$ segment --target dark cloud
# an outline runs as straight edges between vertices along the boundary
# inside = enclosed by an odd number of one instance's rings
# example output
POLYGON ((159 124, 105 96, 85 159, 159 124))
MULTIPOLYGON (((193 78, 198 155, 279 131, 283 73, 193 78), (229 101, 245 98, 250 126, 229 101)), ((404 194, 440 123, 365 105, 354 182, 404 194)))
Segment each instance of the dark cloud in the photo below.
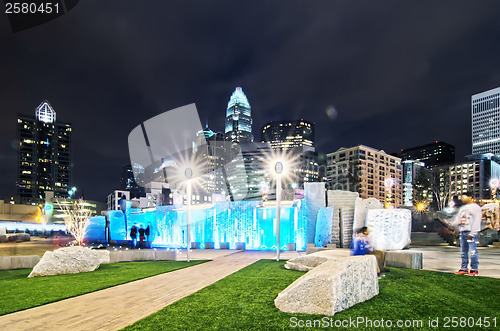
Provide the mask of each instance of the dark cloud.
POLYGON ((499 46, 500 24, 496 16, 500 8, 498 1, 421 1, 412 3, 397 1, 264 1, 238 2, 88 1, 80 3, 66 15, 36 28, 12 34, 5 16, 0 16, 0 65, 1 81, 0 100, 3 109, 0 134, 0 195, 9 195, 14 189, 16 152, 12 145, 16 132, 16 113, 31 114, 42 99, 48 99, 55 109, 59 120, 71 122, 74 127, 74 183, 91 199, 104 200, 105 196, 119 185, 120 168, 128 162, 127 136, 130 131, 141 122, 164 111, 196 102, 203 125, 207 120, 214 131, 222 131, 227 101, 235 86, 242 86, 252 105, 255 137, 259 137, 259 126, 268 121, 302 117, 316 123, 318 148, 328 153, 340 147, 362 143, 391 152, 436 140, 443 140, 456 145, 459 159, 470 152, 470 95, 500 86, 499 46))

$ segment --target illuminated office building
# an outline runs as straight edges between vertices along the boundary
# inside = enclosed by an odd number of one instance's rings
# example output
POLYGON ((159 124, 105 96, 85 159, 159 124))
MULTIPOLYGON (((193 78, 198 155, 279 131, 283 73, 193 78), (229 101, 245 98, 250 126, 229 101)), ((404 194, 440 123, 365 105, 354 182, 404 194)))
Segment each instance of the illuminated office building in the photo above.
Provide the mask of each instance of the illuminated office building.
POLYGON ((236 201, 241 200, 245 200, 260 199, 266 189, 263 188, 270 188, 270 176, 266 162, 271 152, 270 145, 266 143, 251 143, 247 144, 242 144, 238 146, 239 150, 238 154, 233 156, 233 159, 227 163, 227 182, 231 184, 229 187, 231 199, 236 201))
POLYGON ((491 90, 476 94, 471 97, 472 136, 472 154, 477 154, 492 153, 500 156, 500 87, 491 90))
POLYGON ((402 174, 403 180, 402 186, 403 202, 403 206, 413 206, 415 200, 420 200, 416 196, 417 190, 422 191, 422 202, 428 202, 432 201, 432 194, 430 185, 432 182, 432 170, 426 168, 423 162, 421 162, 410 160, 402 161, 403 175, 402 174), (423 184, 418 182, 418 177, 423 178, 428 178, 429 188, 418 187, 423 184))
POLYGON ((196 150, 195 150, 197 162, 201 168, 201 173, 203 174, 203 178, 201 181, 201 185, 206 193, 213 194, 221 194, 225 195, 228 193, 227 184, 224 175, 224 166, 227 159, 228 161, 231 156, 227 154, 231 151, 231 142, 225 141, 224 134, 220 132, 216 133, 209 129, 207 124, 207 127, 197 133, 196 150))
POLYGON ((261 138, 262 142, 269 143, 273 151, 286 152, 290 152, 297 156, 297 164, 294 170, 294 181, 291 188, 297 188, 302 189, 305 182, 315 182, 319 181, 319 174, 318 155, 315 151, 314 142, 314 123, 309 122, 302 119, 294 121, 285 121, 271 122, 264 125, 261 129, 262 134, 261 138))
POLYGON ((34 203, 44 199, 46 191, 52 191, 56 197, 68 197, 68 192, 72 182, 71 159, 71 135, 72 129, 70 123, 56 122, 56 113, 46 99, 36 108, 34 117, 18 115, 17 122, 17 132, 19 147, 18 152, 17 191, 22 203, 34 203))
POLYGON ((384 202, 388 205, 397 207, 402 206, 402 187, 401 159, 388 154, 384 151, 361 145, 349 148, 341 148, 335 152, 327 154, 327 170, 326 174, 328 179, 327 185, 327 189, 354 191, 359 192, 361 198, 365 199, 372 197, 384 202))
POLYGON ((262 141, 270 143, 273 150, 286 151, 302 146, 304 151, 315 151, 314 144, 314 123, 302 120, 298 120, 296 121, 287 121, 271 122, 262 126, 262 141))
POLYGON ((120 187, 122 191, 128 191, 129 193, 128 198, 138 198, 145 195, 144 187, 139 186, 136 182, 134 175, 133 170, 131 165, 126 165, 122 170, 121 177, 120 182, 121 180, 121 187, 120 187))
POLYGON ((443 142, 436 141, 436 142, 411 148, 403 149, 394 156, 400 157, 404 161, 414 161, 423 163, 425 167, 430 169, 438 166, 442 166, 449 165, 455 163, 455 146, 447 143, 443 142))
POLYGON ((254 139, 252 132, 252 126, 251 107, 246 96, 241 87, 237 87, 230 97, 227 108, 225 122, 225 138, 233 143, 252 143, 254 139))
POLYGON ((466 156, 467 161, 451 165, 440 167, 433 169, 434 175, 434 183, 436 190, 440 195, 448 200, 454 196, 460 196, 467 192, 471 192, 474 198, 480 200, 489 200, 493 198, 491 194, 492 190, 490 186, 490 180, 494 178, 500 178, 500 157, 492 153, 486 153, 466 156))

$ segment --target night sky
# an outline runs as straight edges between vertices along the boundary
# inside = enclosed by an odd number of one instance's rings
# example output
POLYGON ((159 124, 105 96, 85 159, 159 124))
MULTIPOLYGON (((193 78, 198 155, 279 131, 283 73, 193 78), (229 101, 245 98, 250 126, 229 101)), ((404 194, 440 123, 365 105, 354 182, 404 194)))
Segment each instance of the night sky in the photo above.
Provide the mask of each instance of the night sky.
POLYGON ((129 132, 140 123, 165 111, 195 102, 203 125, 207 120, 212 131, 222 131, 228 99, 236 86, 242 87, 251 104, 256 140, 260 140, 260 125, 272 120, 306 119, 316 123, 316 142, 319 150, 326 153, 345 147, 363 144, 390 152, 439 140, 456 145, 457 161, 471 152, 470 96, 500 86, 500 1, 269 1, 112 1, 84 0, 64 16, 40 26, 17 33, 12 33, 6 14, 0 13, 0 105, 2 109, 0 124, 0 197, 6 197, 15 192, 16 150, 16 113, 34 115, 35 108, 47 98, 57 113, 57 119, 73 124, 73 141, 74 183, 87 199, 104 201, 107 195, 119 187, 121 168, 129 162, 127 140, 129 132))

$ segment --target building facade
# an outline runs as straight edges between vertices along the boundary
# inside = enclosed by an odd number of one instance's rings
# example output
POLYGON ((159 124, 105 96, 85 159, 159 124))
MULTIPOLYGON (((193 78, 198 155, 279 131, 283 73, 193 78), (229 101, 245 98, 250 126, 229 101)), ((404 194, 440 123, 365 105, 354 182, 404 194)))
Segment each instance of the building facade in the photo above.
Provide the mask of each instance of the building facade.
POLYGON ((262 198, 264 191, 270 187, 270 181, 266 161, 271 153, 271 149, 269 143, 250 143, 238 145, 239 151, 233 151, 234 155, 230 162, 227 163, 227 179, 230 197, 232 201, 259 199, 262 198))
POLYGON ((225 122, 225 138, 233 143, 252 143, 254 139, 252 132, 252 127, 251 106, 246 96, 241 87, 237 87, 231 96, 227 106, 225 122))
POLYGON ((371 198, 375 198, 385 203, 386 206, 397 207, 402 206, 403 202, 402 195, 402 178, 401 159, 395 156, 389 155, 384 151, 361 145, 349 148, 341 148, 335 152, 327 154, 327 168, 326 173, 328 189, 337 190, 357 191, 362 199, 371 198))
POLYGON ((467 156, 468 161, 464 162, 442 167, 438 167, 433 170, 434 174, 434 189, 441 199, 449 201, 454 196, 460 197, 463 193, 471 192, 476 200, 492 200, 492 190, 490 186, 490 179, 500 179, 500 158, 492 153, 486 153, 484 154, 478 154, 467 156))
POLYGON ((18 115, 17 122, 17 134, 19 146, 18 150, 17 193, 22 203, 35 203, 44 199, 46 191, 52 191, 56 197, 67 198, 72 184, 71 157, 71 143, 72 129, 70 123, 56 122, 56 113, 48 101, 44 100, 36 109, 34 117, 18 115))
POLYGON ((129 198, 138 198, 145 195, 145 191, 143 187, 140 186, 136 183, 133 170, 131 165, 127 165, 122 168, 122 171, 120 181, 121 184, 119 188, 123 191, 129 191, 129 198))
POLYGON ((444 142, 437 141, 433 143, 415 147, 411 148, 403 149, 398 153, 394 156, 400 157, 402 161, 414 161, 418 162, 423 163, 425 167, 429 168, 433 168, 439 166, 443 166, 453 164, 455 163, 455 146, 444 142))
POLYGON ((314 133, 314 123, 302 120, 298 120, 296 121, 287 121, 271 122, 264 125, 261 129, 262 135, 261 140, 264 142, 270 143, 272 150, 277 151, 287 151, 296 148, 300 148, 307 151, 315 151, 314 142, 315 142, 314 133))
POLYGON ((224 140, 224 134, 220 132, 216 133, 209 129, 207 124, 206 128, 197 133, 196 147, 194 153, 196 153, 195 158, 201 169, 202 176, 201 185, 205 193, 212 194, 227 194, 228 192, 225 176, 225 161, 230 159, 230 154, 232 143, 224 140))
POLYGON ((472 136, 472 154, 477 154, 492 153, 500 156, 500 87, 491 90, 476 94, 471 97, 472 136))
POLYGON ((319 176, 318 154, 315 150, 314 123, 302 119, 294 121, 287 121, 269 122, 261 127, 261 138, 262 142, 267 143, 271 146, 271 151, 289 153, 292 158, 296 160, 294 167, 293 181, 289 186, 290 189, 302 189, 305 182, 319 182, 319 176))
POLYGON ((425 163, 411 160, 402 161, 402 173, 403 181, 402 185, 403 203, 404 206, 413 206, 417 201, 420 202, 428 203, 432 201, 432 170, 425 168, 425 163))

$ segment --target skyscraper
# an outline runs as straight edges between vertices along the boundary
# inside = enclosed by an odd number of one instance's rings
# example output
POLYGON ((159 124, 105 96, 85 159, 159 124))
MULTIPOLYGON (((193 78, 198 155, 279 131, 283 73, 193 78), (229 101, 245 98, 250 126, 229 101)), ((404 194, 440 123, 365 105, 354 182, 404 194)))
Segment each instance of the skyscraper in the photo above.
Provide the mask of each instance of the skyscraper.
POLYGON ((227 186, 225 181, 223 168, 228 157, 228 153, 231 149, 231 142, 225 141, 224 138, 224 134, 220 132, 216 133, 209 129, 207 124, 206 128, 197 133, 198 138, 196 144, 196 158, 204 178, 201 182, 201 184, 206 193, 213 194, 221 194, 225 195, 228 193, 227 186))
POLYGON ((262 128, 262 142, 270 142, 272 150, 286 151, 298 147, 303 147, 303 151, 314 151, 314 123, 302 120, 296 120, 294 121, 284 121, 272 122, 265 124, 262 128))
POLYGON ((472 154, 476 154, 493 153, 500 156, 500 87, 491 90, 476 94, 471 97, 472 134, 472 154))
POLYGON ((56 197, 68 197, 68 192, 72 182, 71 161, 71 135, 72 129, 70 123, 56 122, 56 113, 48 101, 44 100, 35 110, 35 117, 18 115, 17 124, 18 130, 17 134, 19 146, 18 154, 17 193, 20 197, 22 203, 37 202, 45 198, 45 191, 53 191, 56 197))
POLYGON ((246 96, 241 87, 237 87, 231 96, 227 107, 225 123, 225 135, 226 139, 238 144, 247 143, 252 143, 254 139, 252 132, 252 126, 251 107, 246 96))
POLYGON ((398 153, 395 153, 395 156, 400 157, 404 161, 415 161, 423 163, 425 167, 430 169, 439 166, 449 165, 455 163, 455 146, 452 145, 445 142, 436 141, 436 142, 411 148, 403 149, 398 153))
POLYGON ((318 153, 315 152, 314 141, 314 123, 302 120, 270 122, 261 127, 262 135, 262 142, 270 143, 272 151, 284 152, 288 152, 298 156, 294 170, 294 187, 302 189, 304 182, 315 182, 319 181, 319 176, 318 153))
POLYGON ((144 187, 137 185, 134 175, 133 170, 131 165, 127 165, 122 168, 121 177, 121 190, 127 191, 131 192, 129 198, 138 198, 145 195, 145 191, 144 187))

